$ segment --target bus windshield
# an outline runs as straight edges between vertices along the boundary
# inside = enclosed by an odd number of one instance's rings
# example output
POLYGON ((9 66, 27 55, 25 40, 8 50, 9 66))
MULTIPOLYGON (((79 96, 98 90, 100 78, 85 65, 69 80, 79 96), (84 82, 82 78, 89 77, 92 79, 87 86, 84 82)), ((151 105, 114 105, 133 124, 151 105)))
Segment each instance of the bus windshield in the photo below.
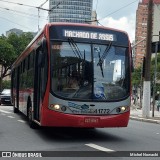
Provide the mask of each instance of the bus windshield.
POLYGON ((129 88, 130 84, 129 73, 129 52, 127 47, 122 47, 116 46, 111 43, 104 44, 100 44, 82 43, 74 42, 73 39, 69 39, 68 42, 52 41, 51 44, 51 92, 55 95, 62 98, 81 100, 100 101, 111 101, 120 100, 124 98, 129 95, 129 88))

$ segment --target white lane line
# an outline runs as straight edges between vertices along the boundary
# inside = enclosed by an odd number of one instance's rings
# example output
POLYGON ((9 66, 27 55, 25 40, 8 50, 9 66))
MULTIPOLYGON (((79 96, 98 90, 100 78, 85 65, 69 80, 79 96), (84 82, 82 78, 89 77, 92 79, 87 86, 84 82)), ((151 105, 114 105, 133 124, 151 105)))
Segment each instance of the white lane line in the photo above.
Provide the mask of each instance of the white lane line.
POLYGON ((10 118, 14 118, 16 117, 10 116, 6 116, 10 118))
POLYGON ((9 114, 13 112, 11 112, 5 111, 0 109, 0 112, 9 114))
POLYGON ((5 115, 7 114, 1 113, 1 115, 5 115))
POLYGON ((85 144, 85 145, 98 150, 106 152, 115 152, 115 151, 108 148, 102 147, 98 145, 94 144, 85 144))
POLYGON ((17 120, 18 122, 25 123, 25 121, 21 120, 17 120))

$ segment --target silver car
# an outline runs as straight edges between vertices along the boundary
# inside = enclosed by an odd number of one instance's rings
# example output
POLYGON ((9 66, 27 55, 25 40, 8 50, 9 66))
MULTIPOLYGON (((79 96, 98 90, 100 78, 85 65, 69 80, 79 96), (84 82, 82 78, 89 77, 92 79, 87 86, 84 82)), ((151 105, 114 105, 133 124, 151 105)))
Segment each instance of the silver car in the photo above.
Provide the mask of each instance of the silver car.
POLYGON ((1 92, 0 97, 0 105, 3 104, 11 104, 11 90, 9 89, 5 89, 1 92))

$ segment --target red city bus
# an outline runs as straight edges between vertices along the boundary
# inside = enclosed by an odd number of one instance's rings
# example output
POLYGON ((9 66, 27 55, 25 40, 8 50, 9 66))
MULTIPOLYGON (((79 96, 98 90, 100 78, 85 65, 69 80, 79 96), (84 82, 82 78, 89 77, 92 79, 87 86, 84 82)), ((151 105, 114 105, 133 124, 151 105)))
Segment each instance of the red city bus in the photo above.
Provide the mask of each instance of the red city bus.
POLYGON ((84 24, 62 23, 51 23, 45 25, 44 29, 34 38, 23 52, 14 63, 12 67, 12 100, 14 111, 15 113, 19 111, 25 114, 28 118, 31 129, 33 128, 38 124, 39 126, 78 127, 82 127, 86 128, 95 127, 99 128, 106 127, 126 127, 128 124, 130 112, 131 82, 131 51, 130 42, 127 34, 121 31, 109 28, 84 24))

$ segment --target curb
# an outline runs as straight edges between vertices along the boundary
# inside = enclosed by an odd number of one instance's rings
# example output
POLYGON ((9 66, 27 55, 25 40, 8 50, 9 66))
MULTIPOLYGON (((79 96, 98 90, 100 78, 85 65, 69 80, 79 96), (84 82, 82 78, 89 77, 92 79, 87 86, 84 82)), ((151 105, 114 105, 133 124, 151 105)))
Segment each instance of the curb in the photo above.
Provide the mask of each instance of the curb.
POLYGON ((136 120, 139 121, 152 123, 159 124, 160 124, 160 120, 149 119, 138 117, 134 116, 136 117, 132 116, 130 116, 131 121, 132 120, 136 120))

